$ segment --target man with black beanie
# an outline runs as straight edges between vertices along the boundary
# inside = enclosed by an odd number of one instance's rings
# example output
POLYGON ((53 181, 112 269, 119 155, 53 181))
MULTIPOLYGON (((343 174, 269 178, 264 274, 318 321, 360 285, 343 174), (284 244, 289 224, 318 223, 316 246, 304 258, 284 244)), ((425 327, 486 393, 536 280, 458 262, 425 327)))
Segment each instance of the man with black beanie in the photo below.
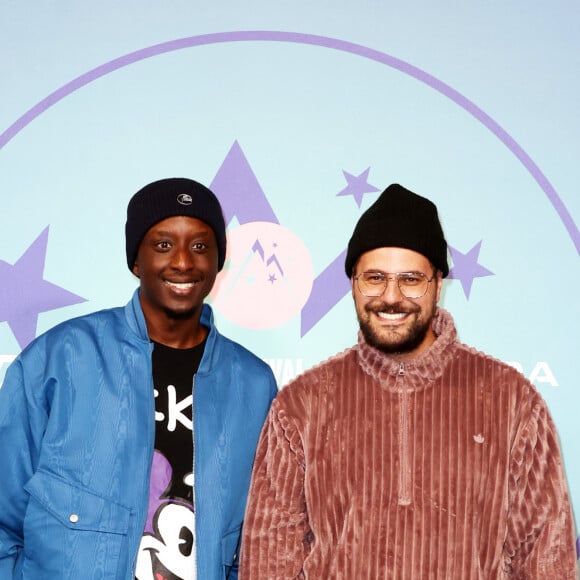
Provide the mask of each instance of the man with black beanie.
POLYGON ((226 259, 226 226, 219 201, 209 189, 192 179, 170 178, 150 183, 137 192, 129 202, 125 229, 127 266, 140 281, 131 301, 123 308, 105 310, 62 323, 33 341, 8 368, 0 395, 0 576, 4 580, 37 580, 107 578, 119 580, 219 580, 238 578, 238 555, 242 522, 254 455, 259 433, 277 388, 271 368, 240 345, 222 336, 214 325, 211 307, 204 303, 226 259))
POLYGON ((533 386, 513 368, 459 342, 451 314, 438 307, 443 278, 449 273, 446 243, 435 204, 395 183, 360 217, 348 245, 345 264, 360 328, 357 345, 309 370, 282 389, 272 404, 257 450, 243 534, 240 575, 243 580, 278 580, 300 578, 359 580, 394 579, 473 580, 499 578, 577 580, 574 525, 556 431, 545 402, 533 386))

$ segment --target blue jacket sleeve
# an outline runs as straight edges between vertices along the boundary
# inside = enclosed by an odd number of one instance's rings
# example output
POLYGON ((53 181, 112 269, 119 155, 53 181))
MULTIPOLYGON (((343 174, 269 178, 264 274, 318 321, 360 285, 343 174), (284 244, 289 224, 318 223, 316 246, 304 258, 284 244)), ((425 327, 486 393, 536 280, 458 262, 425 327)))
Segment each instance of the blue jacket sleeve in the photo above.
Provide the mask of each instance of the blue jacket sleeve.
POLYGON ((42 398, 36 399, 33 393, 27 392, 25 375, 21 359, 17 358, 8 369, 0 393, 0 554, 0 579, 9 580, 17 577, 17 570, 21 567, 20 556, 23 546, 23 523, 28 501, 24 486, 31 477, 37 463, 42 437, 46 426, 47 414, 42 398))

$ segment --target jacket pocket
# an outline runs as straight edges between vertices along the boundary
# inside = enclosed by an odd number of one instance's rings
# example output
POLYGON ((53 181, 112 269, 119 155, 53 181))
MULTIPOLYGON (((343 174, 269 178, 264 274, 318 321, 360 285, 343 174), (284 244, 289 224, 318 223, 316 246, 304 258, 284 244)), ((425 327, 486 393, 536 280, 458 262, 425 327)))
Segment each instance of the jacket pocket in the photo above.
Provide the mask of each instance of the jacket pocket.
POLYGON ((117 534, 126 534, 128 530, 131 510, 127 507, 43 471, 38 471, 28 482, 25 486, 26 491, 64 526, 76 530, 94 531, 117 534))
POLYGON ((222 550, 222 561, 225 577, 226 579, 231 578, 237 578, 237 574, 239 555, 239 548, 241 532, 241 525, 240 525, 222 536, 221 544, 222 550))
POLYGON ((30 496, 24 522, 24 551, 23 578, 39 579, 52 578, 67 579, 80 578, 87 579, 96 578, 109 579, 118 578, 119 564, 122 552, 127 550, 129 529, 131 524, 131 509, 99 494, 44 471, 37 471, 24 487, 30 496))

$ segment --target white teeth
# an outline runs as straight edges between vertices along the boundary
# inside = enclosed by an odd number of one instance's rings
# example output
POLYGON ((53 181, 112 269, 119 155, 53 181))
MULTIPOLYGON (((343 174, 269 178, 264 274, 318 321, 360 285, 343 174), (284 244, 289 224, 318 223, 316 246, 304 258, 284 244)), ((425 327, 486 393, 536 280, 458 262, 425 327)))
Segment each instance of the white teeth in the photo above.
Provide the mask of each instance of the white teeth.
POLYGON ((380 318, 388 320, 399 320, 406 317, 408 313, 392 313, 378 312, 377 314, 380 318))
POLYGON ((195 286, 195 283, 191 282, 192 283, 177 283, 166 281, 166 285, 167 284, 172 287, 181 290, 185 290, 191 288, 195 286))

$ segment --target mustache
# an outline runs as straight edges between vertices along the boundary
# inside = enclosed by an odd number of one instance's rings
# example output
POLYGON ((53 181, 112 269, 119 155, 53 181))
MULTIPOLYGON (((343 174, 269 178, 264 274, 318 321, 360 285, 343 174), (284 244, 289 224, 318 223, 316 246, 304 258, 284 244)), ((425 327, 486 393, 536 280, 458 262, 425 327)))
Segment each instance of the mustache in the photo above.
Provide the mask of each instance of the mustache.
POLYGON ((376 313, 381 312, 389 314, 406 314, 415 313, 420 311, 420 307, 416 305, 403 304, 401 303, 388 304, 382 301, 378 302, 370 302, 365 305, 365 312, 371 312, 376 313))

